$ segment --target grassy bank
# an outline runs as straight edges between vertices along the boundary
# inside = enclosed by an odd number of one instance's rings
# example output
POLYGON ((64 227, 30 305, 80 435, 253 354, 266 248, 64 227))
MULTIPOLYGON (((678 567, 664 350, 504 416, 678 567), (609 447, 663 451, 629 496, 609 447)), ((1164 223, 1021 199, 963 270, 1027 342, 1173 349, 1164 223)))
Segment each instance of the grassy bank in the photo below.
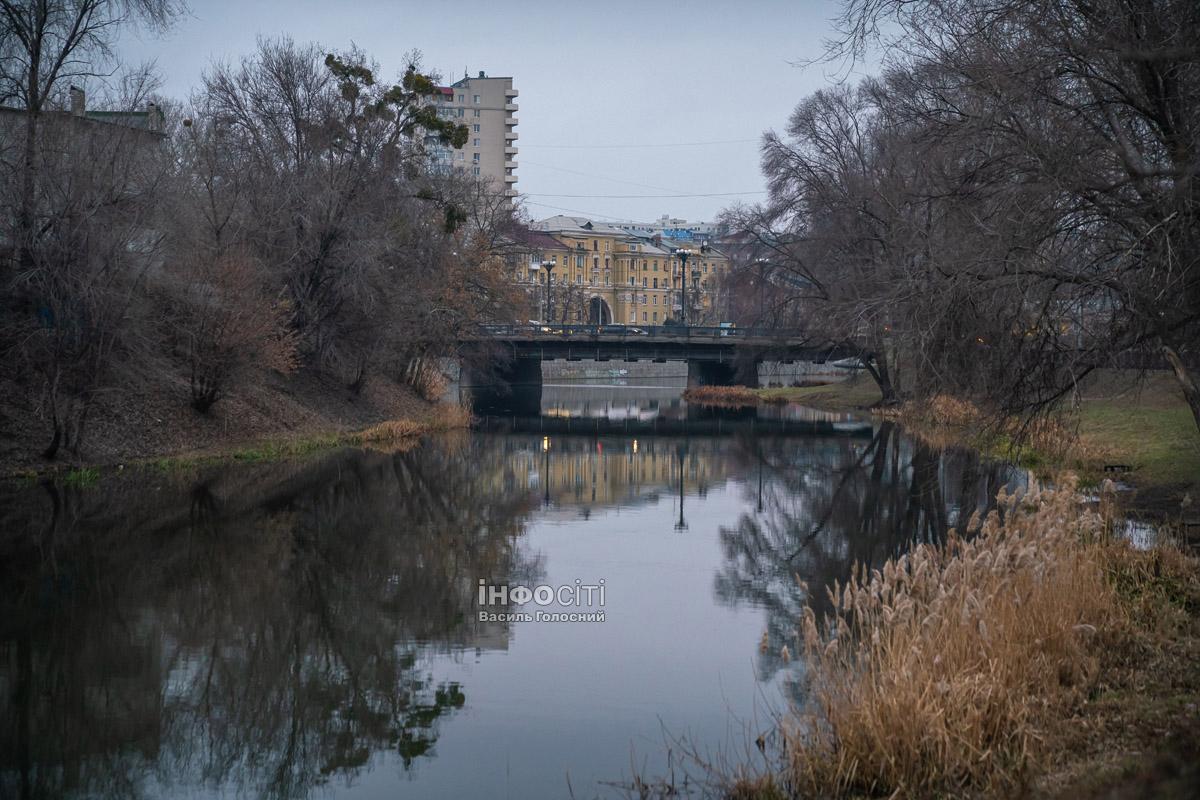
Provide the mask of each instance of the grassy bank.
POLYGON ((915 434, 940 445, 965 445, 1021 464, 1049 477, 1065 469, 1075 472, 1084 487, 1096 487, 1107 477, 1119 479, 1138 487, 1137 504, 1163 511, 1178 511, 1190 495, 1194 503, 1200 499, 1200 437, 1186 402, 1170 374, 1153 373, 1143 379, 1127 372, 1102 371, 1082 386, 1077 407, 1067 407, 1054 416, 1026 426, 1015 420, 999 422, 972 404, 942 396, 917 404, 907 404, 893 415, 915 434))
POLYGON ((383 375, 373 376, 355 390, 336 377, 312 369, 286 375, 266 371, 240 384, 204 414, 190 408, 186 385, 147 385, 98 396, 90 410, 81 444, 75 451, 62 450, 54 461, 41 456, 51 438, 51 427, 44 410, 19 386, 0 383, 0 416, 6 423, 5 435, 0 437, 0 476, 35 474, 109 465, 151 463, 169 464, 228 458, 252 460, 302 454, 327 447, 384 440, 467 424, 465 412, 427 398, 441 396, 383 375))
POLYGON ((54 464, 38 468, 29 467, 7 471, 1 477, 33 477, 44 474, 61 473, 67 482, 89 486, 100 479, 105 470, 130 466, 151 466, 158 469, 172 471, 222 461, 238 461, 249 462, 279 460, 345 446, 395 445, 427 434, 470 427, 471 415, 467 409, 449 404, 435 404, 417 417, 384 421, 358 430, 314 432, 296 435, 266 437, 246 442, 228 442, 199 449, 158 456, 128 459, 121 462, 95 462, 85 465, 54 464))
POLYGON ((753 390, 758 397, 764 400, 779 402, 795 402, 816 408, 833 411, 867 410, 880 401, 881 396, 875 383, 867 375, 857 375, 844 381, 817 386, 764 388, 753 390))
POLYGON ((1080 507, 1072 484, 1060 491, 1000 498, 1000 510, 973 524, 979 535, 938 548, 926 545, 831 590, 837 612, 820 621, 809 612, 799 621, 796 648, 805 654, 808 702, 784 721, 778 769, 731 782, 730 797, 1105 796, 1190 797, 1198 777, 1193 761, 1200 719, 1196 703, 1200 685, 1200 562, 1168 547, 1141 553, 1106 535, 1105 519, 1080 507))

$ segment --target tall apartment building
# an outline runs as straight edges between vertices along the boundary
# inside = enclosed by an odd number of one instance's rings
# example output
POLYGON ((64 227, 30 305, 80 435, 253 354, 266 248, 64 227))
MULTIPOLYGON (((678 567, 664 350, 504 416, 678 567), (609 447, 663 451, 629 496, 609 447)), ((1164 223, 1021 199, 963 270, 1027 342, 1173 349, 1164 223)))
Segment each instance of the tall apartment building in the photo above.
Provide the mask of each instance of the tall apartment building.
POLYGON ((431 147, 434 162, 441 170, 457 169, 477 177, 491 179, 495 187, 508 198, 516 197, 517 143, 517 91, 512 87, 512 77, 490 77, 480 70, 477 77, 465 77, 447 87, 440 87, 439 115, 454 120, 468 126, 468 139, 463 148, 457 150, 441 146, 431 147))

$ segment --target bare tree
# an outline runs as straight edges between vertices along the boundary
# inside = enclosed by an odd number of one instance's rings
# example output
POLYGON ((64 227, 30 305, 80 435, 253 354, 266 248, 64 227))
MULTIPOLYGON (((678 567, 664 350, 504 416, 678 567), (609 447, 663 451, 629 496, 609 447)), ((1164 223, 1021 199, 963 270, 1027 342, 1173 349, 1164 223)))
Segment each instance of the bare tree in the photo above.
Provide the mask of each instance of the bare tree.
MULTIPOLYGON (((1157 352, 1170 364, 1200 426, 1196 341, 1200 341, 1200 151, 1200 7, 1190 0, 955 0, 849 0, 841 19, 843 37, 834 44, 834 53, 855 55, 880 38, 881 22, 889 20, 890 67, 906 74, 906 86, 895 107, 927 128, 927 135, 941 146, 973 142, 977 167, 1004 170, 1004 180, 991 180, 985 188, 990 195, 1034 199, 1057 229, 1036 248, 1018 248, 1001 268, 973 274, 983 297, 997 285, 1021 281, 1028 310, 1042 303, 1081 358, 1073 373, 1119 361, 1122 354, 1157 352)), ((1044 388, 1014 371, 1014 385, 1031 405, 1049 402, 1067 390, 1069 379, 1044 388)), ((1067 343, 1045 336, 1043 351, 1058 358, 1067 343)))

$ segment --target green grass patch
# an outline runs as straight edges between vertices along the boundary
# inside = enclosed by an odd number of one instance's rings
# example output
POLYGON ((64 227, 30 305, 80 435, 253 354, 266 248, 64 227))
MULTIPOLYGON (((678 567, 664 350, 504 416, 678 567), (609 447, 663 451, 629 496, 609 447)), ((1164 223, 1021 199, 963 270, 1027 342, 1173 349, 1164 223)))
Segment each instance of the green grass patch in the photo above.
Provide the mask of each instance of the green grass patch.
MULTIPOLYGON (((1200 486, 1200 436, 1190 411, 1181 398, 1176 406, 1163 408, 1146 403, 1131 402, 1108 398, 1084 402, 1080 417, 1080 437, 1089 445, 1108 452, 1107 461, 1131 466, 1135 469, 1131 476, 1137 484, 1168 486, 1200 486)), ((1105 464, 1087 464, 1087 472, 1102 471, 1105 464)))
POLYGON ((100 472, 98 468, 92 467, 70 469, 63 478, 64 484, 82 487, 90 486, 96 483, 100 477, 100 472))

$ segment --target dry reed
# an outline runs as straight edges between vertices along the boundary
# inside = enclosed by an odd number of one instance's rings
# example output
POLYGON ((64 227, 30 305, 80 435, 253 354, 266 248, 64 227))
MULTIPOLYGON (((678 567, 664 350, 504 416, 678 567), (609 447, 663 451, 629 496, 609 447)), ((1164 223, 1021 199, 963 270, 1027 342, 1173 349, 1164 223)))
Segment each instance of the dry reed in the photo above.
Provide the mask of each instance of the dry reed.
POLYGON ((1100 516, 1080 509, 1071 484, 1058 491, 999 497, 998 509, 983 520, 977 536, 967 541, 954 538, 944 547, 923 546, 830 590, 837 611, 820 625, 809 609, 801 624, 810 677, 810 705, 794 718, 786 735, 789 783, 800 796, 871 794, 911 797, 972 791, 1001 794, 1019 790, 1038 760, 1039 722, 1054 710, 1062 714, 1085 694, 1096 677, 1100 643, 1120 625, 1121 612, 1106 566, 1116 544, 1105 541, 1100 516))
POLYGON ((418 420, 408 419, 389 420, 346 436, 346 440, 357 444, 388 442, 422 435, 427 433, 444 431, 468 427, 472 419, 471 411, 463 406, 447 404, 439 404, 427 418, 418 420))
POLYGON ((726 407, 744 407, 757 405, 760 399, 753 389, 743 386, 701 386, 687 388, 682 395, 685 401, 698 405, 726 407))

